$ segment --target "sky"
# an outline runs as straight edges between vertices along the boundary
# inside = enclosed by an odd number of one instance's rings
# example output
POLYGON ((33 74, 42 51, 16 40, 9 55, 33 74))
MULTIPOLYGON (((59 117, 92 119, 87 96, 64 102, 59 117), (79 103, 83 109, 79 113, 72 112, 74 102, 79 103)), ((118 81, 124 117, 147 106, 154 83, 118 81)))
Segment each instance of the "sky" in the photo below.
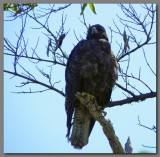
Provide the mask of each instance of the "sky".
MULTIPOLYGON (((66 123, 66 115, 64 105, 65 98, 59 94, 53 91, 49 91, 41 93, 31 94, 16 94, 11 92, 24 91, 28 91, 30 87, 33 91, 45 89, 38 85, 32 85, 21 88, 17 88, 16 85, 20 85, 24 80, 20 78, 11 76, 11 75, 4 73, 4 153, 113 153, 106 138, 103 133, 101 126, 96 122, 93 130, 89 138, 89 143, 81 150, 77 150, 72 147, 65 136, 67 132, 66 123)), ((133 149, 133 153, 137 153, 142 150, 146 150, 150 152, 155 153, 157 149, 145 148, 141 145, 156 146, 156 134, 152 131, 146 129, 138 125, 138 116, 140 117, 141 123, 149 127, 156 126, 156 97, 142 102, 123 105, 105 109, 107 113, 106 118, 112 121, 115 131, 123 147, 129 135, 131 140, 133 149)), ((115 28, 113 23, 113 19, 119 27, 119 29, 123 32, 124 28, 120 23, 116 15, 124 17, 124 14, 116 4, 95 4, 97 15, 93 14, 89 7, 84 11, 87 23, 91 25, 98 23, 105 27, 110 40, 111 38, 109 27, 115 28)), ((65 27, 66 32, 71 28, 63 43, 62 48, 69 55, 74 46, 78 42, 74 35, 73 29, 75 30, 78 37, 81 35, 85 38, 86 29, 77 17, 82 18, 80 15, 80 4, 73 4, 63 12, 67 15, 65 27)), ((45 59, 48 59, 46 55, 47 37, 42 33, 46 33, 41 29, 31 29, 38 26, 37 24, 28 18, 27 25, 25 29, 25 38, 28 39, 28 53, 32 53, 31 49, 35 47, 38 37, 39 39, 39 44, 36 52, 45 59)), ((129 72, 138 77, 140 66, 141 68, 141 79, 145 81, 150 86, 153 91, 156 91, 156 78, 151 72, 146 64, 143 54, 142 49, 131 55, 131 58, 129 72)), ((22 24, 17 20, 12 22, 6 21, 4 23, 4 37, 6 37, 10 40, 12 44, 16 44, 16 38, 15 31, 18 35, 22 24)), ((64 92, 65 87, 65 79, 64 74, 65 68, 57 65, 52 69, 52 83, 59 81, 61 82, 54 86, 64 92)), ((153 70, 156 72, 156 45, 151 45, 147 47, 144 47, 148 61, 153 70)), ((63 11, 55 13, 51 16, 49 25, 54 34, 61 24, 61 16, 63 11)), ((36 68, 24 59, 20 59, 19 63, 26 67, 28 71, 36 75, 39 80, 46 83, 46 79, 37 72, 36 68)), ((113 40, 111 46, 114 53, 117 54, 119 48, 116 42, 122 42, 122 37, 117 34, 113 34, 113 40)), ((13 57, 4 56, 4 69, 7 70, 13 71, 13 57)), ((113 101, 119 100, 126 97, 118 89, 114 89, 112 96, 113 101)), ((135 81, 133 83, 143 92, 149 92, 145 86, 135 81)), ((40 64, 39 67, 49 73, 50 68, 48 65, 40 64)), ((143 16, 139 5, 135 4, 138 14, 143 16)), ((154 25, 153 40, 154 42, 156 39, 156 28, 154 25)), ((143 38, 142 33, 136 33, 136 37, 143 38)), ((125 63, 121 61, 120 66, 122 67, 126 67, 125 63)), ((4 12, 4 19, 7 19, 8 13, 4 12)), ((118 79, 118 83, 123 84, 121 79, 118 79)), ((130 47, 133 48, 134 44, 130 43, 130 47)), ((43 3, 42 7, 47 7, 43 3)))

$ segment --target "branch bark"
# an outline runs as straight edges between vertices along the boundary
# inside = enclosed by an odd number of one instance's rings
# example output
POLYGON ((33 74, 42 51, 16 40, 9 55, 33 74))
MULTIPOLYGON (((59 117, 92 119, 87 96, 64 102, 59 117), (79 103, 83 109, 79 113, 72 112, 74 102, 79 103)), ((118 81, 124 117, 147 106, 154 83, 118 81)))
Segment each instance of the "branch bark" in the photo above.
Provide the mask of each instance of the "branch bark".
POLYGON ((100 123, 103 129, 103 131, 105 135, 109 141, 109 143, 113 151, 113 153, 117 153, 117 154, 121 153, 125 153, 123 148, 117 136, 116 135, 114 130, 113 127, 109 121, 105 119, 102 113, 104 113, 105 112, 101 109, 100 108, 97 104, 95 98, 93 96, 86 93, 81 93, 77 92, 76 95, 77 99, 78 98, 82 105, 84 105, 88 110, 92 117, 100 123))

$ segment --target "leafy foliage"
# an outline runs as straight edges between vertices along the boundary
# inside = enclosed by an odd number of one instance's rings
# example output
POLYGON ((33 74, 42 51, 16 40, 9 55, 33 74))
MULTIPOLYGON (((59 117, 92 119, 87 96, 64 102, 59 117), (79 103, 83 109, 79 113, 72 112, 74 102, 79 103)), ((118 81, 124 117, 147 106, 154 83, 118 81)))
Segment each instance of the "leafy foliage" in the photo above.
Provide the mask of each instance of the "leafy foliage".
MULTIPOLYGON (((96 12, 95 7, 93 3, 89 3, 89 6, 93 13, 96 14, 96 12)), ((80 15, 82 15, 84 11, 88 4, 86 3, 82 5, 81 11, 80 15)))
POLYGON ((3 10, 5 11, 9 11, 9 10, 14 12, 15 13, 17 14, 15 15, 22 13, 20 12, 24 12, 23 11, 24 6, 26 9, 33 10, 37 5, 38 4, 30 3, 21 4, 13 3, 7 3, 3 5, 3 10))

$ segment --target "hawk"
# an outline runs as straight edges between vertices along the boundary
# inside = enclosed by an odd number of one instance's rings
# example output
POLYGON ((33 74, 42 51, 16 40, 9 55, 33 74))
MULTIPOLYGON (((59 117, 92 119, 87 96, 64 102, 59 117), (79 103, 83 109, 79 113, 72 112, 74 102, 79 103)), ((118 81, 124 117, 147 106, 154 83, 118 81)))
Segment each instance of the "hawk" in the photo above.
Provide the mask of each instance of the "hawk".
POLYGON ((78 92, 85 92, 89 94, 94 96, 96 100, 98 105, 100 105, 103 109, 110 100, 112 89, 118 76, 117 73, 118 65, 115 57, 112 51, 111 52, 111 47, 104 27, 98 24, 89 27, 87 35, 86 40, 81 40, 72 50, 68 60, 65 72, 66 87, 65 90, 66 94, 65 103, 65 108, 67 116, 67 128, 68 130, 66 135, 68 139, 74 147, 80 149, 88 143, 88 139, 95 123, 95 121, 86 109, 86 108, 81 105, 79 100, 74 96, 78 92), (72 134, 71 132, 72 129, 72 134))

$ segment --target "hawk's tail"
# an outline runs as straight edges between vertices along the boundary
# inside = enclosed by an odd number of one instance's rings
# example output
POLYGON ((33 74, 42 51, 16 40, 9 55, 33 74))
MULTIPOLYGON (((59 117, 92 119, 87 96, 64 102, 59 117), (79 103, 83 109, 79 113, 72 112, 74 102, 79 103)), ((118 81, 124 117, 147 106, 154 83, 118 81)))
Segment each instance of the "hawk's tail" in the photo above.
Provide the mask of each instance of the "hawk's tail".
POLYGON ((72 132, 71 137, 71 143, 75 148, 80 149, 87 144, 88 144, 88 139, 91 129, 90 131, 91 123, 91 119, 92 119, 90 115, 88 113, 85 108, 81 106, 77 106, 75 109, 74 119, 72 132))

